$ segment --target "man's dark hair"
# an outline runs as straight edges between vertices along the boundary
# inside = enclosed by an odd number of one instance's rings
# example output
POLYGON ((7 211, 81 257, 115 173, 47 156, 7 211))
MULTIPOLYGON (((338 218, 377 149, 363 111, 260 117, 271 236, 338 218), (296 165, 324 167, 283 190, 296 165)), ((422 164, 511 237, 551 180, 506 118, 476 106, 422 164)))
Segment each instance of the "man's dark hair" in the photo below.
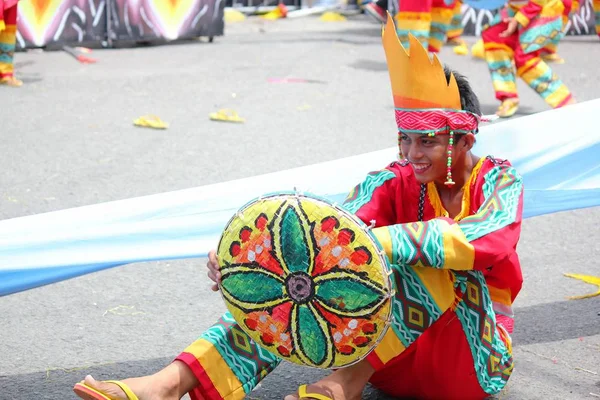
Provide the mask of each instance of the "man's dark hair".
POLYGON ((461 102, 461 106, 463 110, 468 111, 472 113, 477 115, 481 115, 480 103, 477 97, 473 91, 466 77, 446 66, 444 68, 445 75, 448 82, 450 81, 450 75, 453 74, 456 80, 458 86, 461 102))

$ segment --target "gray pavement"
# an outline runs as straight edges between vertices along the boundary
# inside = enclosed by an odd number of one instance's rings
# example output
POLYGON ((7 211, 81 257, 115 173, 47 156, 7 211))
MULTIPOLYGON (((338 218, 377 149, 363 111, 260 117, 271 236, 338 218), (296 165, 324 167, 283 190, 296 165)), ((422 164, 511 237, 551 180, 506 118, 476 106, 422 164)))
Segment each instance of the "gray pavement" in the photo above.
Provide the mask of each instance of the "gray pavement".
MULTIPOLYGON (((94 51, 99 64, 82 66, 64 52, 17 53, 17 66, 26 86, 18 90, 0 88, 0 218, 3 219, 197 186, 330 160, 393 146, 396 141, 388 76, 377 25, 360 16, 338 23, 324 23, 315 18, 268 22, 255 19, 226 26, 226 35, 212 42, 189 42, 170 46, 94 51), (156 114, 171 124, 167 131, 156 131, 132 127, 132 120, 143 114, 156 114), (233 108, 248 122, 238 125, 208 121, 208 114, 220 108, 233 108), (287 76, 321 80, 322 84, 271 84, 266 78, 287 76)), ((89 373, 100 379, 116 379, 152 373, 164 366, 225 310, 219 296, 209 291, 202 259, 134 264, 0 298, 0 399, 72 399, 71 386, 89 373)), ((520 249, 526 285, 516 303, 515 373, 501 399, 594 399, 600 392, 600 298, 572 301, 565 297, 592 291, 593 287, 561 276, 563 272, 597 274, 600 269, 599 208, 533 218, 524 222, 520 249)), ((559 50, 568 62, 554 68, 581 101, 600 97, 600 76, 597 71, 600 49, 597 36, 564 40, 559 50)), ((258 399, 280 399, 301 384, 316 380, 324 373, 285 364, 265 380, 250 397, 258 399)), ((442 60, 470 77, 488 114, 497 108, 485 63, 453 54, 450 48, 443 49, 442 60)), ((546 110, 545 104, 521 82, 522 115, 546 110)), ((364 398, 385 398, 381 394, 369 389, 364 398)))

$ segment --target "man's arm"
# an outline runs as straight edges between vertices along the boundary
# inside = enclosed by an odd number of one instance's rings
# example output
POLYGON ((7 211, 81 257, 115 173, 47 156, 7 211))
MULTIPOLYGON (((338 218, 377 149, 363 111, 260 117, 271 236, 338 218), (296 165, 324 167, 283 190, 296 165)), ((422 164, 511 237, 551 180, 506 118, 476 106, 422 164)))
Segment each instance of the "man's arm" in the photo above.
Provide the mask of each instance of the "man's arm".
POLYGON ((543 7, 544 1, 542 0, 530 0, 527 4, 522 7, 515 15, 515 20, 523 27, 527 27, 530 22, 533 18, 541 13, 543 7))
POLYGON ((391 262, 400 264, 457 270, 484 270, 513 253, 520 235, 523 203, 523 190, 522 179, 510 165, 497 165, 485 175, 483 189, 485 199, 477 213, 462 220, 458 223, 449 218, 438 218, 425 222, 418 222, 406 224, 398 224, 374 229, 373 232, 382 244, 391 262))

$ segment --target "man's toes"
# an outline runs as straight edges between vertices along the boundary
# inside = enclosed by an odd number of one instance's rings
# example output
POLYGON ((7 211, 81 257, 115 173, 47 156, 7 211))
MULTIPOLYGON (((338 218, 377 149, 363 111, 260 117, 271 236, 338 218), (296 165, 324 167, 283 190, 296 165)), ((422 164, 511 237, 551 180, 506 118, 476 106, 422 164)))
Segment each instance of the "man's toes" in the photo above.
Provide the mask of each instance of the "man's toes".
POLYGON ((296 395, 288 395, 283 399, 286 400, 298 400, 298 396, 296 395))

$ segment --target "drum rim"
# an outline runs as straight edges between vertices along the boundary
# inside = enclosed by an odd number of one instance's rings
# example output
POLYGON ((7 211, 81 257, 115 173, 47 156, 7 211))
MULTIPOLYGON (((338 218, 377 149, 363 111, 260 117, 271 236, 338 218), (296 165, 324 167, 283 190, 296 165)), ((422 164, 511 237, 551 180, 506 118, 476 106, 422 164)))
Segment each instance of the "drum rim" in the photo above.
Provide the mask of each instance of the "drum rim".
MULTIPOLYGON (((247 209, 260 201, 273 200, 277 198, 285 199, 292 197, 314 202, 320 202, 334 209, 341 214, 353 221, 359 229, 369 237, 379 251, 375 254, 379 259, 379 264, 383 266, 383 281, 388 294, 386 302, 389 302, 389 310, 386 314, 386 319, 381 330, 378 335, 376 340, 371 343, 368 351, 351 362, 346 363, 342 365, 335 365, 324 368, 304 363, 295 362, 288 357, 281 356, 274 354, 278 357, 294 364, 321 370, 345 368, 353 365, 367 358, 383 340, 392 324, 393 318, 393 306, 395 291, 394 283, 391 277, 393 273, 391 264, 388 260, 382 245, 372 232, 370 227, 365 224, 362 220, 339 204, 330 200, 325 197, 308 192, 292 191, 282 191, 270 192, 254 198, 243 205, 238 210, 228 221, 224 227, 217 246, 217 256, 219 253, 227 230, 235 219, 247 209)), ((252 334, 242 324, 238 323, 238 326, 256 342, 256 344, 265 350, 271 352, 271 350, 265 347, 254 339, 252 334)), ((233 307, 226 298, 220 285, 219 286, 219 293, 230 313, 230 306, 233 307)))

